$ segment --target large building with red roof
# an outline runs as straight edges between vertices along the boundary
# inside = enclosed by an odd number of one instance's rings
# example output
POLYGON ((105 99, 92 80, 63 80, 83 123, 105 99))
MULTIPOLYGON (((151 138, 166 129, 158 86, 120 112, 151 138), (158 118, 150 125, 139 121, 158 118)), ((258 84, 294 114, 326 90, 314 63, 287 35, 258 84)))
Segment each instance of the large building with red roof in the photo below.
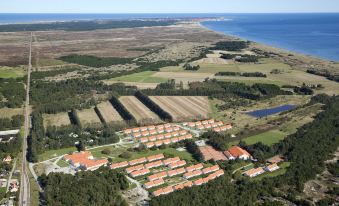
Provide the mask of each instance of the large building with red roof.
POLYGON ((245 150, 238 146, 232 146, 229 150, 225 151, 224 152, 224 153, 229 160, 240 159, 247 160, 251 158, 251 155, 245 150))

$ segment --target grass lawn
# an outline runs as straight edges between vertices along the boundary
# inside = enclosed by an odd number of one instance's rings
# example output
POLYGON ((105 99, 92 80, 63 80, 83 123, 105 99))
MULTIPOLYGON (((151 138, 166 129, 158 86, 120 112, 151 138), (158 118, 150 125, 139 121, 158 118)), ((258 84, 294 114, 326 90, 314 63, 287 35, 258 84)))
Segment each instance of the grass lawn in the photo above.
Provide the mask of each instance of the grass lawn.
POLYGON ((25 73, 25 70, 23 68, 17 67, 0 67, 0 78, 12 78, 23 77, 25 73))
POLYGON ((58 166, 63 167, 68 167, 69 165, 67 162, 62 159, 60 159, 57 163, 58 166))
POLYGON ((244 141, 249 145, 251 145, 257 143, 257 142, 261 142, 266 145, 270 146, 282 140, 286 137, 285 133, 282 132, 278 130, 273 130, 266 132, 245 138, 244 141))
POLYGON ((123 148, 121 147, 117 148, 113 148, 111 145, 111 154, 107 155, 102 154, 101 151, 106 148, 99 148, 91 151, 94 157, 99 158, 107 157, 111 157, 113 162, 118 162, 135 159, 149 156, 162 153, 168 155, 178 156, 182 159, 189 161, 193 160, 191 154, 185 151, 177 151, 176 149, 172 148, 161 149, 155 150, 148 150, 140 152, 130 152, 131 156, 130 158, 126 159, 119 157, 120 154, 127 151, 127 148, 123 148))
POLYGON ((290 165, 290 162, 284 162, 280 164, 279 165, 280 169, 273 172, 265 172, 265 173, 254 178, 252 179, 255 180, 261 180, 266 177, 274 177, 285 174, 287 170, 287 169, 290 165))
MULTIPOLYGON (((243 139, 241 139, 247 143, 245 144, 252 145, 256 143, 261 142, 266 145, 270 146, 284 139, 284 138, 288 135, 278 130, 272 130, 260 134, 251 136, 243 139)), ((228 143, 229 148, 230 147, 238 144, 239 142, 239 140, 235 140, 228 143)))
POLYGON ((74 147, 68 147, 70 148, 66 148, 55 150, 50 150, 43 153, 38 156, 39 161, 42 161, 54 158, 61 155, 66 154, 70 152, 75 152, 76 150, 76 148, 74 147))
POLYGON ((149 83, 162 83, 167 82, 168 79, 159 77, 153 77, 152 75, 156 73, 155 71, 143 71, 145 72, 141 72, 128 75, 114 78, 110 79, 112 81, 130 82, 134 82, 149 83))

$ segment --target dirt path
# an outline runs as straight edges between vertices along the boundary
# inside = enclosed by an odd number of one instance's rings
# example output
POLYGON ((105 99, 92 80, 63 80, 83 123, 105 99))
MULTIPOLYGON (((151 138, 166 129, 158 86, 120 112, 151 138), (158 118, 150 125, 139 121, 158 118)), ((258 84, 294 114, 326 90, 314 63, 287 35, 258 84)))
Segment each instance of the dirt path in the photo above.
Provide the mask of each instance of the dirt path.
POLYGON ((128 176, 125 177, 131 182, 137 185, 136 186, 136 187, 132 189, 127 191, 123 194, 124 196, 127 200, 130 205, 145 205, 145 201, 149 200, 149 194, 142 186, 139 182, 133 179, 128 176))

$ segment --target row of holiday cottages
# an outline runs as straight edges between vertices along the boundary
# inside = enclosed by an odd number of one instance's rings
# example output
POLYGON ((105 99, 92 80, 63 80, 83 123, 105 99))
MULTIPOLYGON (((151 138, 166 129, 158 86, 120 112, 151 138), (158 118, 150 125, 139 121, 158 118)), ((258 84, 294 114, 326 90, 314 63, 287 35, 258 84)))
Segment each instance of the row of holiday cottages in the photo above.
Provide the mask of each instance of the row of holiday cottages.
POLYGON ((264 167, 253 168, 253 169, 248 170, 242 174, 244 175, 252 178, 253 177, 259 176, 260 175, 266 172, 272 172, 277 170, 281 168, 276 164, 278 163, 275 163, 268 165, 264 167))
POLYGON ((145 143, 145 145, 147 148, 158 147, 164 145, 173 144, 184 140, 191 139, 193 138, 192 134, 185 134, 187 135, 183 135, 178 137, 173 137, 169 139, 154 141, 156 142, 149 142, 145 143))
POLYGON ((185 168, 185 167, 180 168, 172 170, 160 172, 149 176, 148 177, 149 182, 144 183, 144 187, 147 189, 151 189, 150 188, 159 186, 165 183, 163 179, 167 177, 172 177, 174 176, 183 174, 183 176, 181 176, 187 180, 188 180, 195 177, 208 174, 220 170, 219 166, 217 165, 212 166, 204 168, 202 164, 196 164, 198 165, 193 165, 185 168))
POLYGON ((203 184, 207 183, 212 180, 225 174, 223 170, 219 170, 211 174, 204 178, 200 178, 194 181, 188 181, 174 186, 170 186, 159 189, 153 192, 153 195, 156 196, 164 195, 168 194, 177 190, 180 190, 187 187, 191 187, 195 185, 195 186, 199 186, 203 184))
POLYGON ((193 122, 184 122, 183 125, 195 129, 202 130, 209 129, 213 129, 213 131, 217 132, 221 132, 226 131, 233 128, 231 124, 223 124, 225 123, 221 121, 217 121, 217 123, 214 119, 210 119, 210 120, 201 121, 193 122))
POLYGON ((188 133, 188 131, 184 130, 180 130, 178 131, 170 132, 162 134, 154 135, 155 136, 143 137, 138 140, 143 143, 156 141, 157 140, 169 139, 169 138, 181 136, 189 134, 188 133))
POLYGON ((128 136, 131 136, 135 138, 144 137, 151 135, 161 134, 167 132, 165 133, 169 133, 175 131, 179 131, 180 129, 180 127, 173 125, 172 125, 169 123, 166 124, 158 125, 157 126, 153 125, 143 127, 139 127, 128 129, 123 130, 123 133, 128 136))

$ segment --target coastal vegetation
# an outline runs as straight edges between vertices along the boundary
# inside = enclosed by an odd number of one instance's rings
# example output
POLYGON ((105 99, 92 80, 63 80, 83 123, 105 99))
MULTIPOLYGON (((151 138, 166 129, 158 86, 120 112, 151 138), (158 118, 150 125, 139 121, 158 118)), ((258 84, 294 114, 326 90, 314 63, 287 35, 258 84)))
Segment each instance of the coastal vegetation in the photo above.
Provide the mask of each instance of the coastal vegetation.
POLYGON ((0 32, 7 32, 30 31, 43 31, 54 30, 77 31, 88 31, 102 29, 130 28, 142 27, 161 26, 166 26, 171 25, 176 22, 172 20, 164 21, 154 21, 150 20, 146 21, 138 20, 107 20, 105 21, 82 21, 60 22, 41 23, 25 24, 10 24, 0 25, 0 32))
POLYGON ((243 49, 247 48, 249 44, 249 42, 241 41, 220 41, 222 42, 217 42, 214 47, 210 48, 213 50, 217 50, 234 51, 241 51, 243 49))

